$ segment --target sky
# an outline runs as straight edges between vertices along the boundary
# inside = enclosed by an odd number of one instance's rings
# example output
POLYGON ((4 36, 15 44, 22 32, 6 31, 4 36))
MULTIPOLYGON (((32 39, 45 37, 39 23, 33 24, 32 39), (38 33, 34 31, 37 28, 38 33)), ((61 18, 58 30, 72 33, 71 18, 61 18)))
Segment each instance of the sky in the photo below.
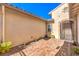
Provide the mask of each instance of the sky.
POLYGON ((39 17, 47 20, 52 18, 51 17, 51 16, 47 14, 50 12, 50 11, 57 7, 60 3, 12 3, 12 5, 17 7, 21 9, 26 11, 27 12, 39 17))

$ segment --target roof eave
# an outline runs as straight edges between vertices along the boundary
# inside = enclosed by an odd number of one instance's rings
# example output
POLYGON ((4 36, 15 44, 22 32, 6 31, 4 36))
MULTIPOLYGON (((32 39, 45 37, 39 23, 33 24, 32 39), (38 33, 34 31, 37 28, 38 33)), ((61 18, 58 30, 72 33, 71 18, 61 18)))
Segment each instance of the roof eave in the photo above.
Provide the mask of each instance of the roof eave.
POLYGON ((15 9, 16 10, 25 14, 27 14, 40 19, 44 21, 46 21, 46 20, 40 17, 34 15, 30 13, 26 12, 22 10, 9 5, 10 4, 4 3, 2 3, 3 5, 9 8, 15 9))
POLYGON ((58 8, 64 4, 65 3, 62 3, 59 5, 54 9, 47 14, 51 15, 52 13, 53 12, 58 8))

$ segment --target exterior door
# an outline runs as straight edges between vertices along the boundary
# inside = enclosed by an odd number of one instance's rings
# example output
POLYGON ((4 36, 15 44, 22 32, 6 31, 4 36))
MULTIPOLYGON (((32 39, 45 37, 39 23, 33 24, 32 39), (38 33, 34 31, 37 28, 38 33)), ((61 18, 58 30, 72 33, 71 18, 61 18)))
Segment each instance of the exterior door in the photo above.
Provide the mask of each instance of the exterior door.
POLYGON ((62 23, 60 23, 60 37, 61 39, 65 39, 65 32, 64 27, 62 23))
POLYGON ((61 27, 60 36, 61 39, 64 39, 69 42, 72 40, 72 29, 71 29, 71 24, 70 23, 63 23, 63 24, 62 23, 60 27, 61 27), (61 26, 62 26, 62 27, 61 26))

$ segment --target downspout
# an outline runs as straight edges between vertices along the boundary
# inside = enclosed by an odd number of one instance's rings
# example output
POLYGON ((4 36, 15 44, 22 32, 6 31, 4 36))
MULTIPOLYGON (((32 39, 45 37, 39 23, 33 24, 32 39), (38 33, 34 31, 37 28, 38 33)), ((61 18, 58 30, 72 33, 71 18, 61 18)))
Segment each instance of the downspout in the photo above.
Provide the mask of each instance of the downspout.
POLYGON ((2 14, 3 26, 3 35, 2 42, 5 42, 5 7, 2 3, 2 14))
POLYGON ((47 24, 47 20, 45 23, 45 28, 46 26, 45 30, 46 29, 45 37, 47 40, 48 35, 48 31, 47 24))
POLYGON ((48 32, 47 21, 46 22, 46 34, 48 37, 48 32))

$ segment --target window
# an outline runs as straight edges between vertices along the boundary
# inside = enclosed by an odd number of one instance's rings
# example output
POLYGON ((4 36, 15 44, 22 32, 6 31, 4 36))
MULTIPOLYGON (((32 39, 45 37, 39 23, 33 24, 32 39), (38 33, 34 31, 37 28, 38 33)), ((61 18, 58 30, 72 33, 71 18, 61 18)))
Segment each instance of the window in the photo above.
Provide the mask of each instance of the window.
POLYGON ((61 12, 58 12, 57 15, 59 18, 61 16, 61 12))
POLYGON ((2 8, 1 4, 0 6, 0 10, 2 8))
POLYGON ((48 26, 48 32, 51 32, 52 30, 52 25, 50 23, 48 26))
POLYGON ((63 12, 65 13, 68 12, 68 7, 64 7, 66 8, 63 8, 63 12))

